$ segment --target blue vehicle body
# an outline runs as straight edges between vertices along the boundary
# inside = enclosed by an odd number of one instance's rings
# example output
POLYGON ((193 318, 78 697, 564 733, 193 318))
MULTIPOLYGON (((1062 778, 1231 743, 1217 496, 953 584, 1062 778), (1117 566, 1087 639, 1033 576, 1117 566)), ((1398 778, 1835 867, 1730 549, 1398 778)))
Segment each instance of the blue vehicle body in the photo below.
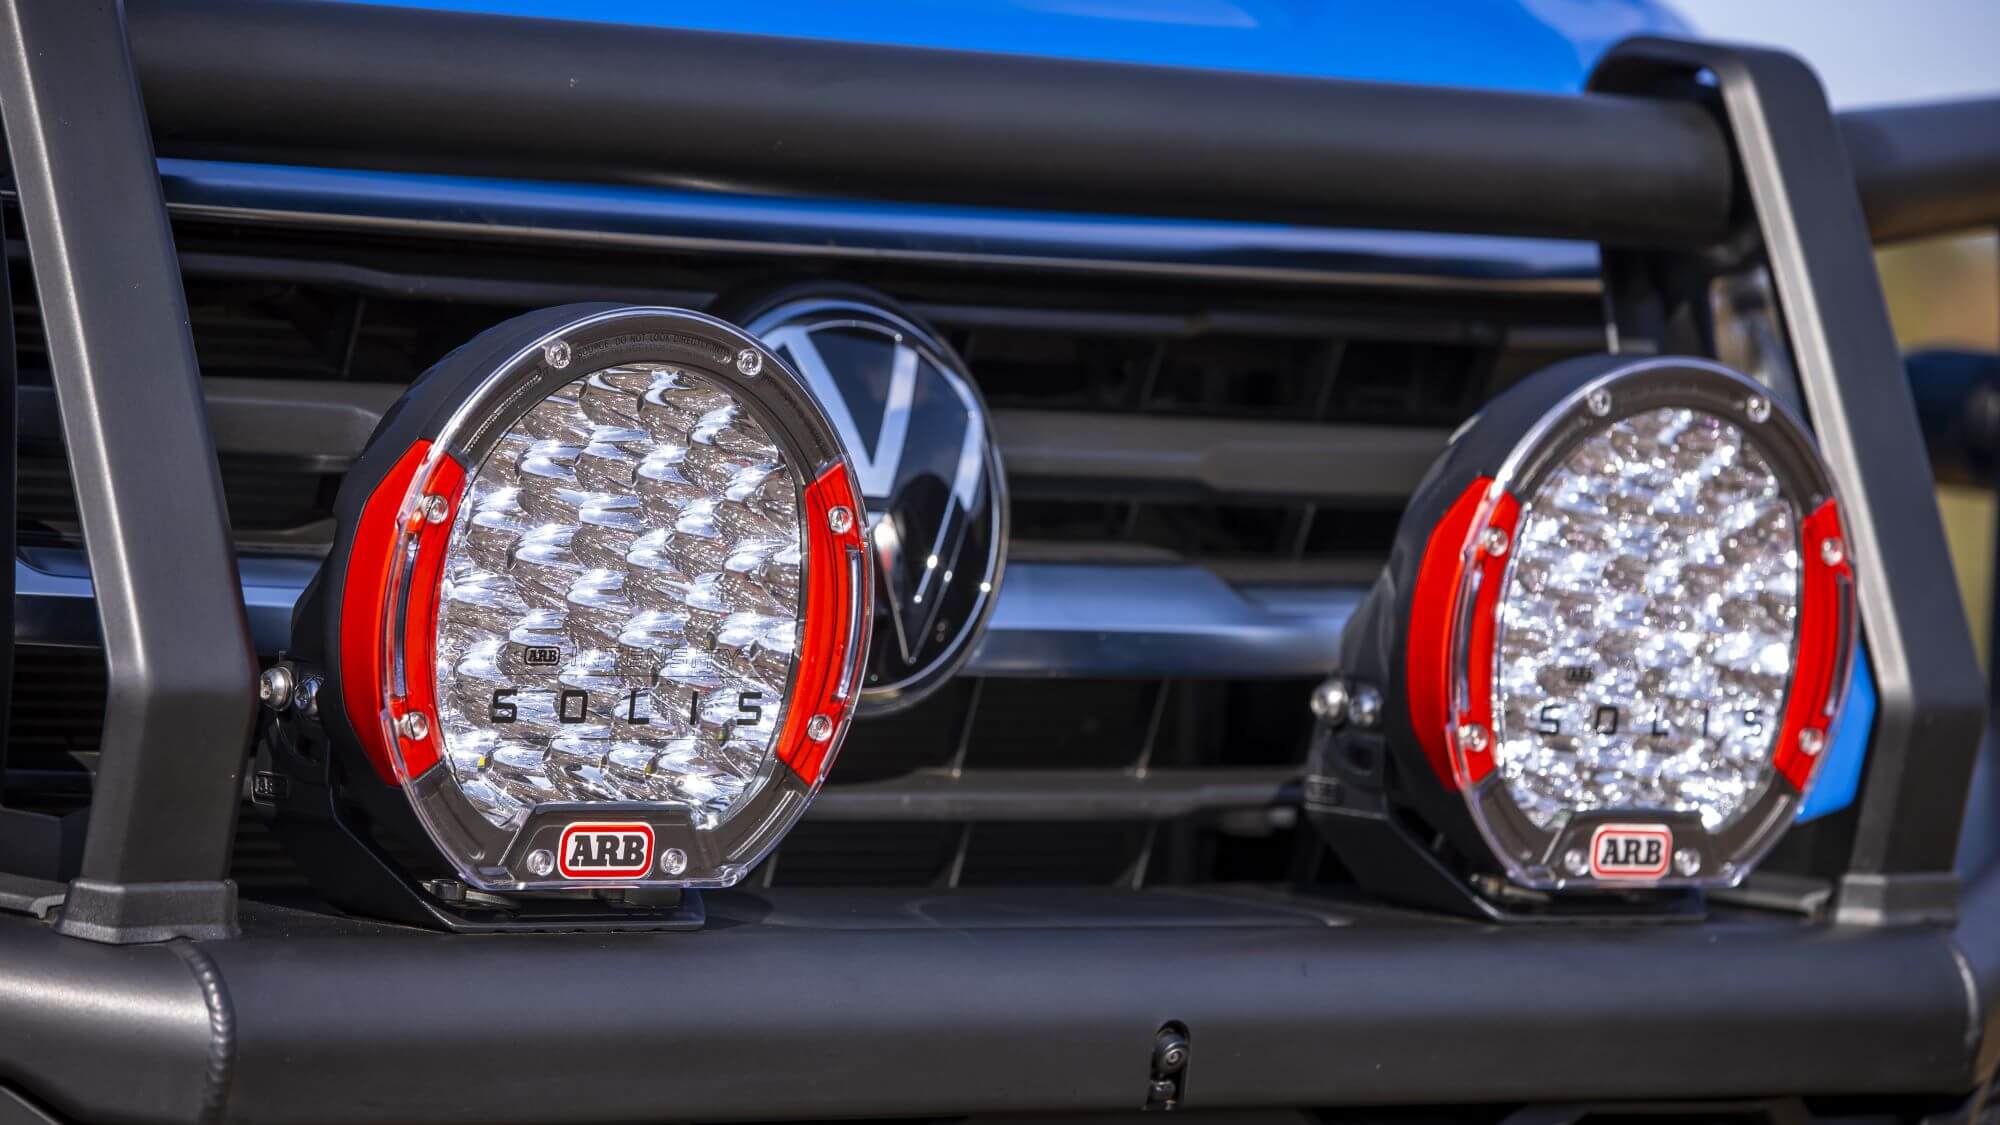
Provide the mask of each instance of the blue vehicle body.
POLYGON ((418 0, 412 6, 721 31, 1348 79, 1559 93, 1577 91, 1596 58, 1613 42, 1636 33, 1685 33, 1685 24, 1658 0, 884 0, 831 4, 800 0, 748 4, 724 0, 686 0, 670 4, 630 0, 418 0))

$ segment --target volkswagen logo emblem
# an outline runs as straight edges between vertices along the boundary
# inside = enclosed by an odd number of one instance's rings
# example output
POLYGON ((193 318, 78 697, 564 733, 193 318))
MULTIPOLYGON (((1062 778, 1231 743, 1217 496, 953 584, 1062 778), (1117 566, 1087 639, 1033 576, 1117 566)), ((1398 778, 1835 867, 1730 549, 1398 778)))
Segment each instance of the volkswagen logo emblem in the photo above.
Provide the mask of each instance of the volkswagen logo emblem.
POLYGON ((1003 568, 1007 520, 1005 482, 985 407, 962 361, 936 334, 884 296, 850 285, 806 284, 717 303, 717 314, 740 324, 796 369, 816 393, 851 455, 865 497, 877 566, 876 624, 860 706, 861 714, 883 714, 909 707, 941 686, 965 662, 996 599, 1003 568))

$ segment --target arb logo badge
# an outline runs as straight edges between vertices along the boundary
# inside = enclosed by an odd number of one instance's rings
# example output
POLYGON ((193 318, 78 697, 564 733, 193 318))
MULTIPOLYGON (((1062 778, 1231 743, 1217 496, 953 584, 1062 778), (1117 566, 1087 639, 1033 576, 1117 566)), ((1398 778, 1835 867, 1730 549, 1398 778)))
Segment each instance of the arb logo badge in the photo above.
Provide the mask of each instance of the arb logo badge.
POLYGON ((568 826, 562 831, 558 852, 558 871, 566 878, 586 879, 631 878, 645 876, 650 870, 654 844, 654 829, 646 823, 609 823, 579 822, 568 826))
POLYGON ((1646 880, 1661 878, 1668 872, 1672 847, 1672 831, 1664 825, 1605 824, 1595 828, 1591 838, 1590 874, 1596 878, 1646 880))

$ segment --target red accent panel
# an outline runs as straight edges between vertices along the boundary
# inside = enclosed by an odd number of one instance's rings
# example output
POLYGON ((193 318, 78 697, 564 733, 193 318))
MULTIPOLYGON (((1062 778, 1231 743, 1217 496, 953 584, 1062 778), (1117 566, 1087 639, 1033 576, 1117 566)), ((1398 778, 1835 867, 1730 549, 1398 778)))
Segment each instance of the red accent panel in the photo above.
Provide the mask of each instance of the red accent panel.
POLYGON ((465 478, 465 470, 450 456, 439 460, 424 490, 427 495, 444 496, 449 507, 440 522, 419 522, 417 552, 412 567, 403 628, 403 650, 406 696, 391 700, 390 711, 397 719, 411 711, 423 712, 429 723, 429 735, 420 741, 400 737, 400 758, 410 780, 422 776, 441 761, 441 726, 436 706, 435 639, 443 565, 465 478))
POLYGON ((789 713, 779 738, 777 756, 810 786, 819 782, 832 740, 816 741, 807 736, 807 727, 813 717, 824 714, 838 728, 859 697, 859 684, 841 684, 848 667, 848 648, 854 614, 868 612, 863 532, 864 511, 851 488, 845 466, 837 463, 805 489, 803 515, 807 528, 805 626, 789 713), (828 512, 842 506, 854 515, 848 531, 837 534, 829 527, 828 512), (858 588, 852 579, 851 551, 864 562, 863 579, 858 588), (845 699, 837 698, 844 685, 849 689, 845 699))
POLYGON ((1492 678, 1494 655, 1497 649, 1497 607, 1507 564, 1516 543, 1519 504, 1512 495, 1502 491, 1495 499, 1484 526, 1468 530, 1467 551, 1472 552, 1480 580, 1470 610, 1462 615, 1454 607, 1454 622, 1470 630, 1465 649, 1468 661, 1466 705, 1455 718, 1458 729, 1477 723, 1490 733, 1486 747, 1476 752, 1460 749, 1452 758, 1458 787, 1467 788, 1484 779, 1494 769, 1492 678), (1496 556, 1478 548, 1478 537, 1488 527, 1506 532, 1508 550, 1496 556))
POLYGON ((1431 531, 1417 573, 1406 645, 1405 688, 1410 718, 1418 740, 1438 779, 1451 789, 1458 787, 1447 737, 1450 676, 1450 636, 1471 525, 1492 482, 1483 476, 1470 484, 1431 531))
MULTIPOLYGON (((387 678, 383 637, 389 605, 393 555, 399 532, 398 517, 416 473, 428 455, 431 443, 421 440, 406 451, 365 502, 354 533, 343 586, 339 639, 343 709, 367 757, 384 783, 398 785, 401 780, 379 710, 387 678)), ((451 525, 449 516, 443 523, 424 525, 409 601, 411 612, 406 628, 405 667, 411 670, 408 699, 391 701, 390 709, 397 717, 411 709, 426 711, 434 733, 422 743, 403 742, 402 755, 414 778, 438 762, 435 687, 431 664, 438 581, 451 525)), ((465 471, 453 460, 445 457, 434 470, 429 490, 445 495, 455 515, 465 471)))
POLYGON ((1843 685, 1835 682, 1851 639, 1851 610, 1844 614, 1842 603, 1849 598, 1854 576, 1844 548, 1839 563, 1828 566, 1821 552, 1821 544, 1830 538, 1846 544, 1836 504, 1829 499, 1800 523, 1800 547, 1802 570, 1798 623, 1796 668, 1773 756, 1773 767, 1803 793, 1818 759, 1799 748, 1799 735, 1809 729, 1820 731, 1824 743, 1830 735, 1831 710, 1843 685))
POLYGON ((338 643, 342 685, 341 704, 365 754, 385 783, 395 785, 398 781, 379 712, 384 675, 382 633, 390 571, 391 554, 397 534, 397 515, 416 471, 428 453, 430 442, 420 440, 406 452, 367 498, 355 529, 343 582, 338 643))

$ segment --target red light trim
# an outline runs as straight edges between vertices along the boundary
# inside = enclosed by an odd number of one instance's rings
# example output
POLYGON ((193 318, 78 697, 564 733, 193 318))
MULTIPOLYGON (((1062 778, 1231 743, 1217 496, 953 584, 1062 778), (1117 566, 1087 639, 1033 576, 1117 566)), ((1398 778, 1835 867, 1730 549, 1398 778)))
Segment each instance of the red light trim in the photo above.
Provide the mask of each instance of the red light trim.
POLYGON ((382 642, 393 547, 398 533, 397 516, 416 471, 428 453, 430 442, 421 440, 408 449, 367 498, 355 528, 342 589, 340 641, 341 697, 346 716, 369 761, 384 782, 393 785, 399 782, 379 712, 386 654, 382 642))
POLYGON ((1773 767, 1803 793, 1831 735, 1831 718, 1843 686, 1838 677, 1851 642, 1851 596, 1853 573, 1844 548, 1845 541, 1835 501, 1829 499, 1800 523, 1801 593, 1798 614, 1797 656, 1791 690, 1773 754, 1773 767), (1820 732, 1823 747, 1819 755, 1810 755, 1799 747, 1800 734, 1809 729, 1820 732), (1844 545, 1838 562, 1830 566, 1822 555, 1822 544, 1831 538, 1844 545))
POLYGON ((1469 529, 1466 550, 1472 554, 1479 579, 1470 609, 1454 621, 1470 631, 1464 649, 1467 658, 1465 707, 1456 715, 1456 730, 1475 723, 1488 732, 1487 744, 1476 752, 1458 746, 1452 760, 1459 788, 1470 788, 1494 770, 1494 744, 1497 736, 1492 713, 1492 676, 1497 644, 1497 608, 1506 567, 1515 544, 1519 506, 1513 495, 1501 491, 1495 497, 1485 525, 1469 529), (1496 556, 1481 548, 1480 539, 1486 529, 1498 529, 1506 534, 1507 549, 1496 556))
POLYGON ((1495 497, 1485 524, 1473 527, 1494 482, 1485 476, 1472 482, 1439 520, 1425 546, 1414 587, 1405 663, 1405 687, 1411 723, 1427 758, 1440 781, 1452 790, 1463 789, 1483 779, 1494 768, 1491 749, 1460 755, 1450 743, 1453 636, 1461 618, 1460 597, 1465 586, 1467 559, 1475 551, 1481 582, 1465 620, 1469 628, 1468 707, 1456 716, 1457 725, 1476 722, 1491 732, 1491 657, 1494 641, 1494 611, 1508 554, 1493 557, 1478 549, 1476 532, 1490 525, 1507 531, 1511 548, 1519 504, 1505 491, 1495 497))
POLYGON ((442 574, 452 528, 465 480, 465 470, 450 456, 439 458, 423 493, 443 497, 448 505, 442 518, 433 522, 416 515, 417 550, 411 568, 402 626, 403 659, 405 696, 389 700, 392 718, 398 719, 411 712, 421 712, 427 720, 429 733, 422 741, 399 736, 398 748, 404 776, 411 780, 421 777, 441 761, 442 728, 436 708, 435 637, 442 574))
MULTIPOLYGON (((401 531, 397 520, 416 474, 431 450, 427 440, 412 445, 367 498, 356 526, 342 591, 340 654, 343 708, 367 758, 385 784, 400 784, 402 775, 390 747, 379 708, 389 676, 384 638, 390 610, 394 555, 401 531)), ((463 468, 447 456, 434 468, 428 491, 444 495, 450 506, 444 522, 423 525, 408 598, 409 614, 404 624, 405 667, 418 673, 407 677, 408 696, 388 703, 395 718, 413 709, 425 712, 434 732, 421 743, 401 739, 400 755, 411 777, 419 776, 439 761, 434 679, 431 668, 438 587, 446 544, 464 478, 463 468)))
POLYGON ((850 563, 864 551, 862 523, 866 516, 852 489, 844 465, 836 463, 805 490, 803 514, 807 524, 807 582, 804 633, 789 713, 775 753, 808 786, 819 783, 833 739, 815 741, 806 731, 813 717, 825 715, 837 730, 859 698, 858 685, 846 682, 858 676, 859 661, 847 651, 858 631, 849 629, 855 615, 870 611, 866 570, 850 563), (837 507, 852 513, 847 531, 833 532, 828 514, 837 507), (857 571, 864 577, 858 584, 853 577, 857 571))

